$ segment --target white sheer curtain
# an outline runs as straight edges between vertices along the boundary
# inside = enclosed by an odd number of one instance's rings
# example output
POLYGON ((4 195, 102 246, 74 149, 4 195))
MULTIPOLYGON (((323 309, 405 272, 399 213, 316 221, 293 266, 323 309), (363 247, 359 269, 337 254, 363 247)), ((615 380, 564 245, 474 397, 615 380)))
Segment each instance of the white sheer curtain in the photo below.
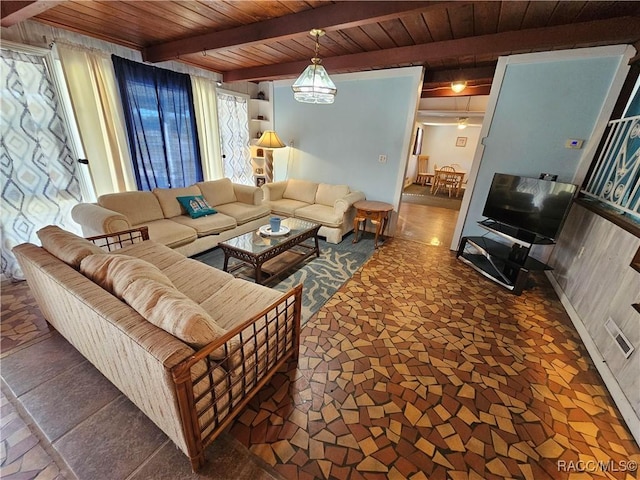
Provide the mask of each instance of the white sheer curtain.
POLYGON ((249 142, 248 113, 248 97, 230 92, 224 92, 218 91, 218 113, 222 154, 223 158, 224 177, 229 178, 236 183, 253 185, 253 175, 249 142))
POLYGON ((214 81, 201 77, 192 75, 191 78, 194 102, 194 107, 198 131, 201 157, 204 179, 209 180, 219 179, 224 177, 224 172, 220 144, 220 133, 218 125, 218 118, 216 92, 216 86, 214 81))
POLYGON ((7 48, 3 45, 0 57, 0 94, 2 98, 2 114, 0 118, 1 141, 0 146, 0 177, 2 185, 1 232, 1 257, 2 273, 11 279, 18 280, 24 277, 11 250, 14 246, 25 242, 40 243, 36 234, 37 230, 49 224, 56 224, 68 230, 80 233, 77 225, 71 220, 70 209, 81 200, 80 186, 77 176, 75 159, 69 144, 66 126, 61 111, 55 86, 44 59, 49 52, 35 52, 33 48, 22 51, 7 48))
POLYGON ((63 43, 57 43, 57 50, 64 72, 84 150, 87 157, 94 187, 97 195, 137 189, 127 142, 125 123, 110 55, 102 52, 63 43))

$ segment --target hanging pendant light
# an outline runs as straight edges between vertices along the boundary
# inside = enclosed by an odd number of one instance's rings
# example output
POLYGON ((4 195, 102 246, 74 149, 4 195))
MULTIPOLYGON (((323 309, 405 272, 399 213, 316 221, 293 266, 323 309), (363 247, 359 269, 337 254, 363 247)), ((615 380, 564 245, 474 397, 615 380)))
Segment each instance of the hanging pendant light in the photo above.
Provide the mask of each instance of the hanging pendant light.
POLYGON ((315 56, 311 60, 312 63, 305 69, 292 86, 294 93, 294 99, 299 102, 305 103, 322 104, 333 104, 337 90, 335 84, 332 82, 325 69, 321 64, 321 60, 318 55, 319 49, 319 37, 324 35, 326 31, 319 29, 312 29, 309 34, 315 37, 315 56))

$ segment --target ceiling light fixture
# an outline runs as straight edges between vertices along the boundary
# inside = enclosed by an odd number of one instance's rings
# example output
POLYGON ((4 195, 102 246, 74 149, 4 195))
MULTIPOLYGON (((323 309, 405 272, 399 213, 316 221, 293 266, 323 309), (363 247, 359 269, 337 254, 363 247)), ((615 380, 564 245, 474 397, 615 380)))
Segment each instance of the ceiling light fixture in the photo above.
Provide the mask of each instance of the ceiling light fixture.
POLYGON ((459 117, 457 123, 457 128, 461 130, 466 128, 468 124, 468 117, 459 117))
POLYGON ((329 77, 325 69, 321 64, 321 60, 318 55, 319 51, 319 37, 324 35, 326 31, 319 29, 314 29, 310 31, 310 35, 315 37, 315 54, 311 61, 312 63, 305 69, 292 86, 295 100, 302 103, 323 104, 333 104, 337 90, 335 85, 329 77))
POLYGON ((463 91, 467 86, 467 82, 466 81, 458 80, 460 81, 455 81, 451 83, 451 88, 455 93, 459 93, 463 91))

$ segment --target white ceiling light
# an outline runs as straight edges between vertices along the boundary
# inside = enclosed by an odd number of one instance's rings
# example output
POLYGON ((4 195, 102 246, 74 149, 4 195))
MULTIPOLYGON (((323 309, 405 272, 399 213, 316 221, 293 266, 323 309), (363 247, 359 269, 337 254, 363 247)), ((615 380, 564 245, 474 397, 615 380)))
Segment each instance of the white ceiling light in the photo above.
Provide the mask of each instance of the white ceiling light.
POLYGON ((324 68, 321 64, 321 60, 318 56, 319 48, 319 37, 324 35, 326 31, 319 29, 312 29, 309 34, 315 37, 315 56, 311 60, 312 63, 305 69, 292 86, 294 93, 294 97, 297 102, 319 104, 333 104, 337 89, 324 68))
POLYGON ((467 82, 466 81, 458 80, 460 81, 455 81, 451 83, 451 88, 455 93, 459 93, 463 91, 467 86, 467 82))

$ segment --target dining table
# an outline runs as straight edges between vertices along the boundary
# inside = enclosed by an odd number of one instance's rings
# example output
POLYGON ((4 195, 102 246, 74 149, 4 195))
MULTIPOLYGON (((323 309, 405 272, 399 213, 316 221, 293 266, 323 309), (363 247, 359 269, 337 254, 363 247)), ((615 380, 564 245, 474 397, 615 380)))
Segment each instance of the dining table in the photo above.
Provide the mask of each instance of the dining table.
POLYGON ((446 173, 447 175, 451 175, 456 177, 456 187, 455 192, 457 197, 459 196, 462 186, 464 178, 467 173, 466 171, 458 170, 452 171, 448 170, 434 169, 434 180, 432 184, 430 191, 432 195, 437 187, 437 184, 440 172, 446 173))

